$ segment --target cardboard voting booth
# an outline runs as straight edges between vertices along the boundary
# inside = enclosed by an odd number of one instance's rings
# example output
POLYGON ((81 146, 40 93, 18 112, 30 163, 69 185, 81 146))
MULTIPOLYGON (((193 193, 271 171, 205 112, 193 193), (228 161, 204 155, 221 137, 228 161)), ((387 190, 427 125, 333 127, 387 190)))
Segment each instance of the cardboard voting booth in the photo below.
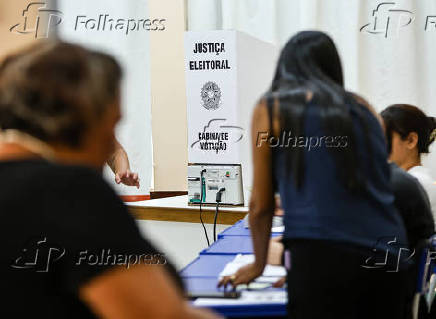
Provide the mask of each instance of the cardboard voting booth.
MULTIPOLYGON (((230 30, 200 32, 192 31, 185 33, 185 56, 188 128, 188 161, 191 165, 196 163, 211 164, 240 164, 242 168, 243 191, 245 202, 249 199, 252 182, 251 137, 250 127, 252 111, 258 100, 268 89, 271 84, 279 51, 275 45, 267 43, 241 32, 230 30)), ((188 190, 190 176, 188 172, 188 190)))

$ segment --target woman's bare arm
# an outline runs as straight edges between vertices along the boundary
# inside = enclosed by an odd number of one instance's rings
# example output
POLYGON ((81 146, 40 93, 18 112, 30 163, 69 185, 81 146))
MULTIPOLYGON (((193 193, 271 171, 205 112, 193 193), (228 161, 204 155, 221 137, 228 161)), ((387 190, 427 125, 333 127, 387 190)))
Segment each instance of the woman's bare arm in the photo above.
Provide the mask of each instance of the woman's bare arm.
POLYGON ((252 119, 252 128, 251 132, 252 136, 253 169, 253 188, 250 201, 249 214, 249 220, 255 258, 255 263, 241 267, 234 275, 225 277, 220 280, 218 286, 225 286, 230 283, 234 286, 250 282, 262 274, 264 268, 268 257, 268 249, 271 232, 272 220, 274 212, 274 204, 275 200, 273 191, 272 178, 271 174, 272 169, 270 144, 266 139, 270 134, 268 110, 264 102, 260 102, 255 108, 252 119))
POLYGON ((138 174, 131 172, 130 167, 128 156, 125 150, 121 144, 115 139, 115 148, 114 152, 111 156, 107 161, 108 165, 115 174, 115 180, 117 184, 123 183, 128 186, 135 186, 138 188, 140 187, 138 174))
MULTIPOLYGON (((250 201, 249 218, 250 225, 253 241, 253 245, 257 266, 263 269, 267 259, 268 249, 268 245, 271 233, 272 219, 274 212, 275 201, 273 189, 272 174, 271 150, 269 142, 259 143, 259 136, 264 132, 270 133, 269 116, 265 102, 261 102, 256 107, 253 114, 252 126, 253 172, 253 189, 250 201)), ((277 121, 272 121, 275 125, 277 121)))
POLYGON ((216 319, 220 318, 208 311, 198 310, 189 306, 171 280, 162 266, 154 265, 139 265, 128 270, 120 267, 106 273, 94 279, 80 289, 80 297, 94 312, 98 317, 109 319, 121 318, 125 319, 142 318, 183 319, 194 318, 216 319))

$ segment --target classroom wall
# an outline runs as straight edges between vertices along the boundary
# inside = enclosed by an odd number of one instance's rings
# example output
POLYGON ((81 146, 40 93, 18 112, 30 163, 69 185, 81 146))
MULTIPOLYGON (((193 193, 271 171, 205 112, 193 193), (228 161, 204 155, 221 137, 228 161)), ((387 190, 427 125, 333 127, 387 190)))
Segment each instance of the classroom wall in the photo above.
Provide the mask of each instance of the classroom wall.
POLYGON ((64 40, 80 44, 86 47, 103 51, 114 56, 122 66, 124 73, 121 87, 122 109, 122 118, 116 129, 117 138, 128 154, 131 170, 139 174, 140 182, 140 189, 116 184, 114 180, 114 174, 107 166, 104 171, 104 175, 113 188, 121 195, 134 197, 149 194, 152 177, 152 142, 151 122, 150 59, 149 38, 151 33, 162 35, 166 31, 153 31, 140 27, 140 19, 154 18, 149 11, 149 0, 137 0, 125 2, 121 0, 74 0, 57 0, 57 6, 64 16, 63 22, 59 26, 59 37, 64 40), (107 20, 121 19, 125 21, 134 21, 128 28, 122 24, 118 28, 105 20, 102 15, 107 15, 107 20))
MULTIPOLYGON (((293 34, 303 30, 320 30, 330 34, 336 43, 343 62, 346 88, 363 96, 379 111, 393 103, 410 103, 418 106, 431 116, 436 116, 436 96, 434 71, 436 67, 435 17, 436 13, 436 0, 401 0, 391 1, 369 0, 274 0, 270 1, 258 0, 188 0, 188 29, 194 31, 200 30, 233 29, 245 32, 262 40, 283 46, 293 34)), ((436 180, 436 142, 428 156, 424 156, 424 165, 430 168, 436 180)))
MULTIPOLYGON (((186 0, 147 0, 148 11, 147 15, 151 17, 161 17, 166 19, 166 32, 150 33, 148 41, 150 45, 149 56, 144 58, 149 66, 149 78, 147 82, 151 82, 151 111, 152 123, 146 117, 143 125, 152 125, 152 131, 153 175, 150 188, 155 191, 187 191, 186 171, 187 163, 187 138, 186 103, 183 40, 186 23, 185 19, 186 5, 186 0)), ((21 34, 14 33, 9 31, 12 26, 24 22, 23 12, 31 2, 27 0, 0 1, 0 4, 0 60, 6 55, 35 41, 35 33, 21 34)), ((79 34, 66 34, 67 26, 71 16, 80 8, 86 8, 86 12, 93 12, 95 7, 106 8, 116 6, 118 2, 112 1, 103 5, 103 2, 87 5, 60 1, 50 0, 46 2, 46 7, 54 10, 59 8, 63 12, 62 23, 58 26, 50 28, 50 36, 54 36, 58 32, 69 40, 104 48, 107 35, 98 37, 87 34, 83 36, 79 34)), ((118 131, 118 137, 129 153, 132 169, 136 171, 147 160, 137 154, 141 149, 136 145, 130 145, 132 141, 125 132, 125 124, 133 115, 125 110, 125 117, 118 131)), ((142 169, 140 175, 142 183, 145 187, 138 191, 113 184, 120 194, 133 193, 148 193, 150 174, 142 169)), ((35 22, 39 11, 33 7, 27 14, 30 27, 35 22)), ((113 178, 113 174, 106 168, 105 175, 110 182, 113 178)), ((148 91, 148 83, 141 82, 145 91, 148 91)), ((141 140, 150 143, 151 138, 144 136, 141 140)), ((143 48, 145 43, 140 41, 137 46, 143 48)), ((108 43, 107 47, 112 48, 113 43, 108 43)), ((111 53, 116 53, 120 50, 112 50, 111 53)))
MULTIPOLYGON (((155 247, 164 252, 169 261, 171 261, 178 270, 182 269, 195 259, 201 251, 207 248, 207 244, 203 230, 200 223, 170 222, 143 220, 137 220, 137 223, 143 236, 152 242, 155 247)), ((231 225, 225 225, 217 224, 217 233, 221 232, 231 225)), ((205 224, 210 237, 212 235, 213 224, 205 224)))
POLYGON ((150 55, 152 123, 154 191, 187 191, 187 125, 185 79, 184 66, 184 48, 183 39, 185 28, 185 0, 149 0, 149 11, 151 16, 157 16, 166 18, 166 31, 158 34, 150 34, 150 55))

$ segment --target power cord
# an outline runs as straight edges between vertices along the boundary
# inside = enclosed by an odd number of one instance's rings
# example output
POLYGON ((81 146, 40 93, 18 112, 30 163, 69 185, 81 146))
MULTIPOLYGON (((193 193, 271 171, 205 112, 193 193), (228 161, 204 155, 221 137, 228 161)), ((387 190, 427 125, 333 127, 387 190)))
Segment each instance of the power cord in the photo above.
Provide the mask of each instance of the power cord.
POLYGON ((201 188, 200 205, 200 220, 203 227, 205 236, 207 241, 208 246, 210 246, 210 242, 208 236, 207 231, 202 218, 202 205, 204 198, 206 194, 205 193, 206 191, 204 178, 203 175, 205 171, 206 173, 206 169, 202 169, 200 173, 201 188))
POLYGON ((213 231, 214 241, 218 240, 217 239, 216 234, 216 228, 217 220, 219 209, 219 203, 221 202, 222 194, 225 190, 225 188, 222 188, 217 192, 216 197, 216 209, 214 219, 214 224, 213 231))

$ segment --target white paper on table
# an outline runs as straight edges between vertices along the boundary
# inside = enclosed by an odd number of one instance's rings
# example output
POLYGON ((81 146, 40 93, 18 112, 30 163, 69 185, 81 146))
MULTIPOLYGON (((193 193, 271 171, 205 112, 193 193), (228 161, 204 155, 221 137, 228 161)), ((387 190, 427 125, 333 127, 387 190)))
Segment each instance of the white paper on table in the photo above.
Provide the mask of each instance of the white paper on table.
POLYGON ((283 217, 284 216, 273 216, 272 221, 272 228, 284 226, 283 217))
MULTIPOLYGON (((283 266, 267 265, 266 266, 262 274, 263 277, 282 277, 286 276, 286 270, 283 266)), ((236 263, 228 263, 225 267, 223 271, 218 275, 221 277, 226 276, 230 276, 237 272, 240 268, 244 266, 244 264, 236 263)))
POLYGON ((238 305, 245 304, 243 305, 252 304, 287 304, 287 292, 282 290, 280 291, 264 291, 241 291, 241 297, 237 299, 197 298, 193 303, 194 306, 202 307, 206 307, 220 305, 238 305))
MULTIPOLYGON (((230 276, 237 272, 238 269, 248 264, 254 262, 254 255, 237 255, 233 261, 227 264, 223 270, 219 275, 219 277, 230 276)), ((270 265, 266 265, 266 266, 262 274, 263 277, 282 277, 286 276, 286 269, 282 266, 270 265)))
POLYGON ((284 228, 286 227, 282 226, 278 226, 276 227, 272 227, 271 231, 274 233, 282 233, 284 232, 284 228))
POLYGON ((257 278, 256 277, 255 282, 262 283, 268 283, 273 284, 275 283, 283 277, 284 276, 272 277, 261 276, 257 278))
POLYGON ((238 254, 231 263, 246 264, 252 263, 255 261, 255 257, 254 254, 238 254))

